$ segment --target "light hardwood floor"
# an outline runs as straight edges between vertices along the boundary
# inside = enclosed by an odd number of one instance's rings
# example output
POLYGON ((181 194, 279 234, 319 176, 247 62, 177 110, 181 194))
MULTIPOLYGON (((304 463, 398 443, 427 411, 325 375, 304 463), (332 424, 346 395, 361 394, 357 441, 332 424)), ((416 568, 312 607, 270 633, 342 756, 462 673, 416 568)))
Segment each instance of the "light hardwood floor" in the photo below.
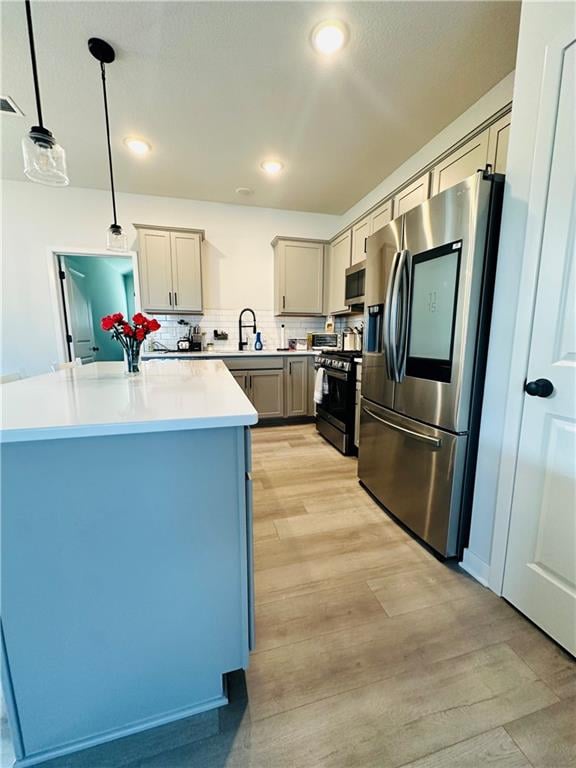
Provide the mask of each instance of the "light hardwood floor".
MULTIPOLYGON (((246 677, 246 691, 241 674, 231 678, 230 706, 204 716, 207 730, 183 736, 180 730, 158 730, 145 758, 128 763, 135 768, 446 768, 573 768, 576 764, 576 667, 573 660, 506 603, 459 571, 441 564, 389 519, 357 484, 355 459, 343 457, 317 435, 312 425, 253 429, 257 649, 246 677)), ((107 768, 121 764, 100 754, 99 763, 84 762, 91 768, 107 768)))

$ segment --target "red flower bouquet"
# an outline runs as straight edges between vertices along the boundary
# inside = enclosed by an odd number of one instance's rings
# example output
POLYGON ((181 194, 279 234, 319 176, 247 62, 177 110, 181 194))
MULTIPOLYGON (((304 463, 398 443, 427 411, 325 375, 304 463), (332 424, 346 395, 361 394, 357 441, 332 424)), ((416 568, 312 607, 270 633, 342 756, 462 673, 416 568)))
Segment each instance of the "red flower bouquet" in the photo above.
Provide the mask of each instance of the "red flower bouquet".
POLYGON ((111 331, 114 339, 120 342, 123 348, 128 368, 128 373, 134 374, 139 372, 139 359, 142 342, 150 333, 158 330, 162 325, 154 318, 148 318, 139 312, 132 317, 133 326, 128 322, 121 313, 117 313, 103 317, 101 321, 101 326, 104 331, 111 331))

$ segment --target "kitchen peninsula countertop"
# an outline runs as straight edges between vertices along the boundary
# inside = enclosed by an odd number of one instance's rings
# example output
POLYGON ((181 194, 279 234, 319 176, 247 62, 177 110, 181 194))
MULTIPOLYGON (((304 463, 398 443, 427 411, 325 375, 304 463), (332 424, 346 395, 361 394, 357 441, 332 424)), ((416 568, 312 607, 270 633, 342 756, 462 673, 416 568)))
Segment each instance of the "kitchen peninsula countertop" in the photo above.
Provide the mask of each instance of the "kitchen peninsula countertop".
POLYGON ((142 359, 184 358, 199 359, 215 359, 233 357, 299 356, 306 355, 314 356, 320 353, 318 350, 269 350, 269 349, 258 351, 252 350, 216 349, 213 351, 173 351, 167 352, 162 350, 148 351, 142 353, 142 359))
POLYGON ((2 385, 2 426, 1 439, 3 443, 76 437, 84 437, 250 425, 257 423, 257 413, 222 361, 198 359, 142 362, 140 375, 126 376, 124 362, 100 362, 66 369, 2 385))

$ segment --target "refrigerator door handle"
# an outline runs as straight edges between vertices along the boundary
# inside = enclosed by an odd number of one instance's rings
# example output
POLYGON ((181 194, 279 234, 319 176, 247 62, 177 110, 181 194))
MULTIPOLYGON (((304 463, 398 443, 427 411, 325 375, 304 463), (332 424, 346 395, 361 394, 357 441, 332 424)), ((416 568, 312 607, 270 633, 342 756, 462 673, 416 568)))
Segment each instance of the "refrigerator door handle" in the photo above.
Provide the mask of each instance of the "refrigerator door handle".
POLYGON ((392 377, 395 382, 401 382, 403 375, 403 371, 400 366, 401 358, 403 363, 403 350, 405 346, 405 330, 407 303, 404 298, 404 293, 402 289, 404 281, 403 278, 407 263, 408 251, 403 249, 399 254, 393 280, 390 304, 390 341, 392 365, 392 377), (402 290, 402 326, 399 340, 398 335, 399 311, 399 299, 402 290))
POLYGON ((422 442, 429 444, 438 450, 441 447, 442 443, 441 439, 432 437, 412 430, 384 419, 377 415, 367 407, 363 406, 362 410, 371 417, 382 423, 386 426, 396 431, 406 434, 411 437, 422 442))
POLYGON ((393 290, 398 260, 401 254, 400 252, 396 252, 393 258, 389 276, 384 306, 383 327, 383 343, 386 366, 388 378, 394 381, 395 379, 394 366, 392 336, 392 319, 391 310, 393 290))
POLYGON ((399 290, 401 297, 401 303, 400 307, 401 315, 401 324, 399 337, 397 345, 397 370, 398 376, 397 381, 401 382, 405 377, 407 350, 407 342, 410 290, 410 254, 408 250, 405 250, 402 255, 402 260, 398 270, 400 277, 400 285, 399 290))

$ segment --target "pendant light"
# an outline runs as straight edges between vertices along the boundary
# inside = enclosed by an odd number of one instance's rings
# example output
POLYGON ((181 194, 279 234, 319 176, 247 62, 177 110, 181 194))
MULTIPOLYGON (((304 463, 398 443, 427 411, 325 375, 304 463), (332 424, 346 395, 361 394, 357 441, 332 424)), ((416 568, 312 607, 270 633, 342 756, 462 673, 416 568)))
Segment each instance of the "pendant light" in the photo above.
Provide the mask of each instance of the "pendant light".
POLYGON ((31 11, 30 0, 25 0, 28 33, 38 121, 38 125, 32 127, 29 132, 22 140, 22 147, 24 163, 24 173, 31 181, 51 186, 65 186, 69 184, 69 179, 67 173, 65 152, 61 146, 57 144, 52 134, 43 124, 33 29, 31 11))
POLYGON ((88 41, 88 47, 90 52, 100 63, 103 92, 109 168, 113 215, 113 222, 110 226, 107 233, 107 246, 109 250, 122 251, 126 251, 126 237, 117 221, 116 205, 113 170, 109 120, 106 85, 106 79, 105 64, 112 63, 115 59, 115 54, 114 50, 110 44, 103 40, 98 38, 90 38, 88 41))

